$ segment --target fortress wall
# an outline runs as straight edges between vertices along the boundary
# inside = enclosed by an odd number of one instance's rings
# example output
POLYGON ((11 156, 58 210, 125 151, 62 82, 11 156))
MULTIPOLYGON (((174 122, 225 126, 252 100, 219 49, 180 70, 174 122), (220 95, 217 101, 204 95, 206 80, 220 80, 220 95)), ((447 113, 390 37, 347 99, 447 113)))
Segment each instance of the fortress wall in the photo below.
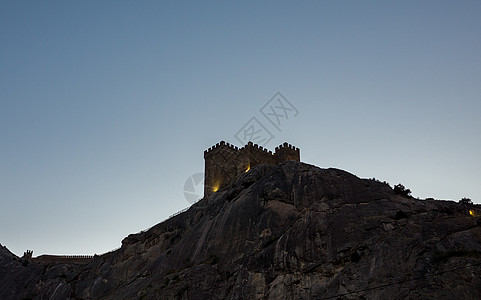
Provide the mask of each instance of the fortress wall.
POLYGON ((240 165, 238 167, 239 175, 249 169, 257 165, 266 164, 275 164, 275 159, 272 152, 256 144, 250 142, 238 151, 240 152, 238 153, 240 165))
POLYGON ((33 259, 36 261, 44 262, 49 263, 87 263, 92 259, 95 257, 91 255, 42 255, 35 258, 33 259))
POLYGON ((268 164, 272 165, 291 160, 300 161, 300 150, 292 145, 285 143, 276 148, 274 153, 256 144, 250 142, 240 149, 233 145, 221 141, 204 152, 205 165, 204 180, 204 196, 208 196, 223 187, 227 185, 236 178, 250 169, 255 166, 263 164, 268 164))

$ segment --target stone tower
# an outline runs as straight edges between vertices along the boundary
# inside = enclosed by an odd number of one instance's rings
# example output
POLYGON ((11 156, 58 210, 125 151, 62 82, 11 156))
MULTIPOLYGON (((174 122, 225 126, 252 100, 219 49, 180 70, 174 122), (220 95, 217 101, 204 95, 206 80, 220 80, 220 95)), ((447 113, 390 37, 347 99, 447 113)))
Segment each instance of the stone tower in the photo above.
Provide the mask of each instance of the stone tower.
POLYGON ((285 143, 275 148, 275 152, 270 151, 251 142, 241 148, 235 146, 225 142, 221 141, 204 152, 205 165, 204 180, 204 197, 208 196, 220 189, 224 187, 231 182, 241 174, 246 172, 256 165, 267 164, 274 165, 283 162, 292 160, 296 161, 300 161, 300 150, 292 145, 285 143))

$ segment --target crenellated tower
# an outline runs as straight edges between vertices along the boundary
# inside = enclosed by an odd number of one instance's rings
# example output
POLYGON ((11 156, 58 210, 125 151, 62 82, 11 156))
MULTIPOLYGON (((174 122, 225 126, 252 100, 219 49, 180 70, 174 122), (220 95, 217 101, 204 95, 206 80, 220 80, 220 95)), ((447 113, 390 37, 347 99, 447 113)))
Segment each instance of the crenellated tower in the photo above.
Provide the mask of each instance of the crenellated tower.
POLYGON ((300 161, 300 150, 292 145, 285 143, 275 148, 275 153, 249 141, 244 147, 239 148, 224 141, 221 141, 204 152, 205 165, 204 178, 204 196, 208 196, 230 183, 241 174, 249 171, 253 167, 257 165, 266 164, 274 165, 283 162, 292 160, 296 161, 300 161))
POLYGON ((275 155, 277 162, 278 163, 291 160, 296 161, 300 161, 300 150, 294 146, 286 142, 281 145, 275 148, 275 155))
POLYGON ((237 173, 238 163, 237 161, 238 147, 232 145, 223 141, 221 141, 204 152, 205 167, 204 174, 204 196, 208 195, 218 190, 220 187, 225 185, 232 180, 237 173))

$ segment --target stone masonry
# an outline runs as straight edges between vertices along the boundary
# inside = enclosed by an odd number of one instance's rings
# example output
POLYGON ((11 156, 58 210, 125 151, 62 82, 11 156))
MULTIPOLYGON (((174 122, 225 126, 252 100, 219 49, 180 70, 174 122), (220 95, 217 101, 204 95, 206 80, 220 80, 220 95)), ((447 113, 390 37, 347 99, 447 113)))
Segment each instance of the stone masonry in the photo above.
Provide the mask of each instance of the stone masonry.
POLYGON ((224 141, 221 141, 204 152, 205 165, 204 180, 204 198, 229 184, 233 180, 243 173, 248 172, 253 166, 264 164, 274 165, 283 162, 292 160, 300 162, 300 150, 286 142, 275 148, 275 152, 270 151, 256 144, 249 142, 244 147, 239 148, 224 141))

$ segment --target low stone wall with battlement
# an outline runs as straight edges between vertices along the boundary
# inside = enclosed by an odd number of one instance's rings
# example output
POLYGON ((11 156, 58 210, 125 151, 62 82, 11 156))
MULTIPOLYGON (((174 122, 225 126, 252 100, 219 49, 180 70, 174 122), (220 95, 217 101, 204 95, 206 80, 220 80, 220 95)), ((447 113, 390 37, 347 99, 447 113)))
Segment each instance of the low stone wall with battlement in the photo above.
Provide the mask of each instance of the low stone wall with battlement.
POLYGON ((42 262, 49 263, 87 263, 91 261, 95 256, 91 255, 41 255, 37 257, 32 260, 42 262))

